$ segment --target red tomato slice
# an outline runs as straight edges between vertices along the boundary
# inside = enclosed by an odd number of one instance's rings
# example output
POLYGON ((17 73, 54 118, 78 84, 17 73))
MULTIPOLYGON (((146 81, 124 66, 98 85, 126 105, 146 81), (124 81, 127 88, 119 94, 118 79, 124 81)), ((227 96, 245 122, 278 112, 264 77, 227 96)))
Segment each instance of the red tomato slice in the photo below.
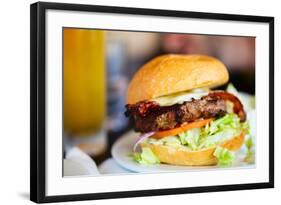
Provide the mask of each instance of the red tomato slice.
POLYGON ((173 136, 185 131, 195 128, 200 128, 211 122, 214 119, 212 118, 208 119, 206 119, 193 122, 189 123, 185 123, 183 124, 179 127, 173 129, 162 131, 157 132, 151 137, 158 139, 168 136, 173 136))

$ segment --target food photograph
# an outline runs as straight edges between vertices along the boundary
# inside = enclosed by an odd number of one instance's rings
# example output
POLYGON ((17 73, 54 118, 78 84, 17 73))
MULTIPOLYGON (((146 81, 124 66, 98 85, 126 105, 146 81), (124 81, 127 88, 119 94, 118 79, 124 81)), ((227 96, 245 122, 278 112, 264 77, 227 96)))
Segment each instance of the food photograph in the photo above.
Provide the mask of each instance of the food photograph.
POLYGON ((236 169, 255 169, 256 135, 255 82, 255 37, 172 33, 142 32, 70 28, 64 27, 63 32, 63 150, 62 160, 64 177, 152 173, 171 172, 203 172, 207 170, 236 169))

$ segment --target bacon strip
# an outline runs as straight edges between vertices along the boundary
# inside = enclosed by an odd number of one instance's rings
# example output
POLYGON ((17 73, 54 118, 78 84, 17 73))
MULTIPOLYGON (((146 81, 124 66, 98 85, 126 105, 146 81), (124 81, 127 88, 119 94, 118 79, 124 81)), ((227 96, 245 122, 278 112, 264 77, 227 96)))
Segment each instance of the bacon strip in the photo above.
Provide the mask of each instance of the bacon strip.
POLYGON ((216 91, 209 93, 208 97, 209 96, 213 97, 216 96, 217 96, 226 101, 231 101, 233 104, 234 105, 233 110, 239 117, 241 122, 244 122, 246 119, 246 112, 245 112, 242 104, 238 98, 232 94, 225 91, 216 91))
POLYGON ((137 114, 141 116, 142 117, 144 117, 152 111, 156 110, 160 108, 160 105, 157 103, 153 101, 142 101, 135 104, 128 104, 124 107, 126 107, 126 111, 125 114, 128 118, 130 115, 134 115, 137 114))

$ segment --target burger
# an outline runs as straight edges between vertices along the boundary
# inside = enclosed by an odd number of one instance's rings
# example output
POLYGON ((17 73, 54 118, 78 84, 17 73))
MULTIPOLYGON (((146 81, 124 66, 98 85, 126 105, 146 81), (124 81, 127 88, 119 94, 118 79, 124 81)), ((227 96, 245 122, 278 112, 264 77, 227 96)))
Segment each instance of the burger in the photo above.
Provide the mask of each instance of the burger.
POLYGON ((131 119, 133 123, 135 131, 141 133, 133 148, 133 157, 135 161, 141 164, 150 164, 163 163, 172 165, 193 166, 222 165, 231 165, 235 158, 235 152, 239 150, 243 144, 245 139, 245 135, 249 132, 249 127, 246 121, 246 113, 238 97, 229 92, 221 90, 214 90, 214 88, 222 85, 228 82, 229 76, 227 69, 223 63, 217 59, 209 56, 201 55, 182 55, 170 54, 156 57, 144 65, 136 72, 128 86, 126 110, 125 115, 131 119))

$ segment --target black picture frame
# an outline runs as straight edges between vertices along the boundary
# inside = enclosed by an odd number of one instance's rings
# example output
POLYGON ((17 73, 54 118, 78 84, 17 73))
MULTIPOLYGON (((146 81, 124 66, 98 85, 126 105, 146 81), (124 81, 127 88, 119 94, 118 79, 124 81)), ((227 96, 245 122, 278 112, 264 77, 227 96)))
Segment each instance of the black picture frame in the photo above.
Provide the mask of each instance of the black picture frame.
POLYGON ((30 189, 30 199, 36 203, 53 202, 101 199, 148 196, 158 195, 181 194, 203 192, 212 192, 236 190, 270 188, 274 188, 274 17, 258 16, 226 14, 194 12, 167 10, 162 10, 138 8, 116 7, 92 5, 57 3, 39 2, 30 5, 30 98, 30 189), (50 9, 58 10, 79 11, 108 13, 115 13, 137 15, 143 15, 203 19, 231 20, 234 21, 260 22, 269 23, 269 84, 269 105, 270 103, 269 113, 269 181, 261 183, 235 184, 216 186, 210 186, 186 188, 164 189, 120 192, 96 193, 68 195, 52 196, 46 196, 45 161, 45 141, 46 137, 45 133, 46 129, 45 125, 46 107, 46 95, 45 91, 47 83, 45 79, 46 70, 45 65, 45 40, 46 10, 50 9))

